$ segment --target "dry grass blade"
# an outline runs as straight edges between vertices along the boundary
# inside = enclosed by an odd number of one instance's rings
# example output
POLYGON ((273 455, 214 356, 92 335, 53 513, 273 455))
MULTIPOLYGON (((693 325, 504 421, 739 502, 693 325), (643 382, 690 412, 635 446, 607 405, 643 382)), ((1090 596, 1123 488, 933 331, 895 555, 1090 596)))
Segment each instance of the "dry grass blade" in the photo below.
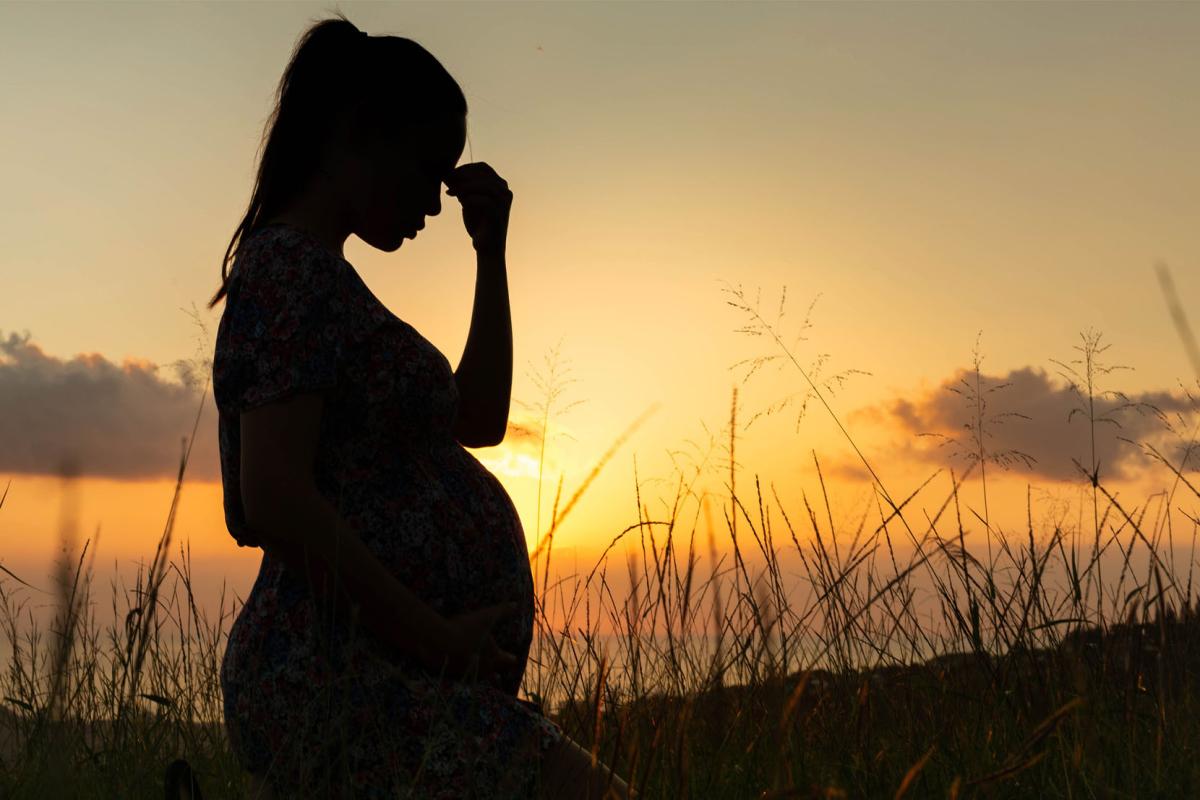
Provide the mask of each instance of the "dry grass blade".
POLYGON ((801 698, 812 676, 812 671, 805 671, 802 675, 795 688, 791 693, 784 707, 780 722, 780 728, 786 735, 801 698))
POLYGON ((1008 779, 1039 763, 1046 755, 1044 751, 1036 753, 1024 761, 1005 766, 994 772, 973 780, 967 781, 964 785, 969 788, 974 788, 1008 779))
POLYGON ((1037 764, 1046 754, 1043 750, 1028 756, 1026 755, 1057 727, 1062 720, 1073 711, 1083 705, 1083 698, 1074 698, 1056 710, 1040 723, 1016 752, 1006 760, 1005 765, 990 774, 965 782, 967 787, 975 787, 1009 778, 1037 764))
POLYGON ((1084 698, 1076 697, 1061 706, 1040 723, 1034 730, 1018 752, 1015 758, 1019 758, 1036 746, 1050 733, 1057 727, 1064 717, 1084 705, 1084 698))
POLYGON ((1168 266, 1161 261, 1156 264, 1156 270, 1171 316, 1196 376, 1200 379, 1200 346, 1197 342, 1177 293, 1168 266))
POLYGON ((592 742, 590 749, 591 761, 593 768, 597 766, 601 740, 603 709, 602 697, 607 673, 607 665, 606 658, 601 657, 592 704, 593 731, 592 742))
POLYGON ((931 746, 920 759, 909 768, 899 786, 894 796, 893 800, 900 800, 905 795, 915 782, 930 759, 935 752, 936 746, 931 746))

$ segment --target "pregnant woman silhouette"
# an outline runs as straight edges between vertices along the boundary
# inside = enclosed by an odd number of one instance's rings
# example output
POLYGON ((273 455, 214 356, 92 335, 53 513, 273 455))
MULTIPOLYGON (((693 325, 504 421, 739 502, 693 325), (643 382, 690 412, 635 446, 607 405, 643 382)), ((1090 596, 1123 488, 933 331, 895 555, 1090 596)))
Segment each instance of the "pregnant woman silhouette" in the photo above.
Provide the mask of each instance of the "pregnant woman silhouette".
POLYGON ((241 547, 262 547, 263 557, 255 583, 231 629, 220 675, 228 736, 234 754, 261 792, 279 798, 581 798, 628 797, 626 784, 573 742, 533 703, 518 698, 532 636, 535 599, 521 520, 501 484, 465 448, 499 444, 506 428, 512 372, 512 340, 504 247, 513 192, 484 162, 458 165, 466 135, 466 102, 460 87, 434 57, 409 38, 368 36, 340 15, 314 24, 302 37, 282 78, 251 201, 221 264, 223 284, 208 306, 227 300, 218 328, 213 365, 227 529, 241 547), (454 372, 442 352, 379 302, 341 252, 349 234, 391 253, 439 213, 442 183, 457 200, 477 257, 475 304, 463 359, 454 372))

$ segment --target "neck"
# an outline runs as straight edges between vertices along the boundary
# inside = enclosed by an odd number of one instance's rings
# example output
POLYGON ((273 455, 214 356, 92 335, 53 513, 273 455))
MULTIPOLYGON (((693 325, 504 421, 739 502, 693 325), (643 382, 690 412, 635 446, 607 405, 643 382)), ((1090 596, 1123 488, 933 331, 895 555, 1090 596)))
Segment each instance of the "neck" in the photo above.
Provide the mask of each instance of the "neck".
POLYGON ((281 223, 306 232, 331 252, 344 260, 344 243, 351 232, 351 227, 340 208, 330 202, 337 195, 319 175, 308 187, 276 214, 272 215, 264 224, 281 223))

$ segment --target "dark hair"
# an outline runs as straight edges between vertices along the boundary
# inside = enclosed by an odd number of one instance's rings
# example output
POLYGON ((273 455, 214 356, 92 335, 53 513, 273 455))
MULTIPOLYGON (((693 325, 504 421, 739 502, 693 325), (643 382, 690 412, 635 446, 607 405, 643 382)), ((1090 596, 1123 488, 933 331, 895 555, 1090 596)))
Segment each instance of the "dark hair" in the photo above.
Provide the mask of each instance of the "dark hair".
POLYGON ((433 55, 413 40, 395 36, 368 36, 339 12, 333 17, 316 22, 300 37, 276 91, 276 105, 266 123, 255 184, 246 213, 231 238, 221 264, 222 284, 208 304, 210 310, 227 294, 229 262, 260 221, 270 217, 310 178, 340 110, 349 108, 362 132, 387 132, 409 123, 468 112, 466 100, 460 86, 433 55))

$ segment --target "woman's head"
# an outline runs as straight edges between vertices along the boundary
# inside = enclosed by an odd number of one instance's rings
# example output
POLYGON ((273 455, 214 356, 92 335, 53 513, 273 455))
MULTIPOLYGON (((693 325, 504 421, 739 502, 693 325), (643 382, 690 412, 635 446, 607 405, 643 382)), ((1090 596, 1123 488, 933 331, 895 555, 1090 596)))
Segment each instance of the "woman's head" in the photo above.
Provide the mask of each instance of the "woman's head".
POLYGON ((353 114, 346 117, 326 156, 326 174, 342 194, 354 233, 373 246, 386 251, 396 250, 404 236, 413 235, 425 225, 425 217, 439 214, 443 182, 460 160, 466 136, 466 114, 447 114, 420 121, 380 125, 358 122, 353 114))
POLYGON ((411 39, 393 36, 368 36, 340 14, 313 24, 300 38, 277 88, 275 108, 268 119, 261 147, 256 179, 248 209, 232 237, 222 262, 222 285, 207 306, 211 309, 225 295, 229 260, 250 233, 307 191, 330 192, 355 233, 373 246, 394 251, 404 235, 423 226, 425 217, 439 213, 442 181, 456 165, 466 139, 466 100, 459 86, 433 55, 411 39))

